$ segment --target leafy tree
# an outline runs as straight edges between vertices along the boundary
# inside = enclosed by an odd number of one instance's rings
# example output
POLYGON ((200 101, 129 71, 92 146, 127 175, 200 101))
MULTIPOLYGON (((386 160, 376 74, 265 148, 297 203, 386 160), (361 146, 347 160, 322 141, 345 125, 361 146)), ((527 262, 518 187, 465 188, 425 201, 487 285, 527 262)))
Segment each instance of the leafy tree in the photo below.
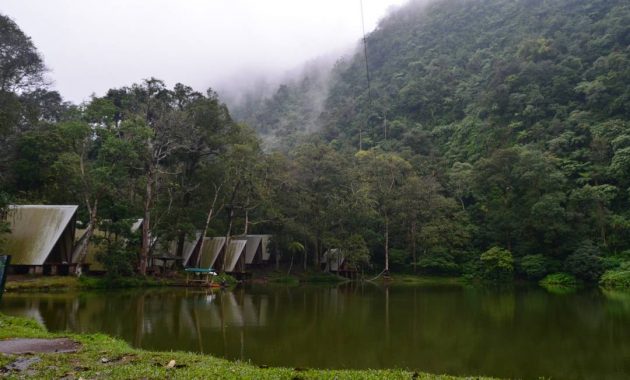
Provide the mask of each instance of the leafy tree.
POLYGON ((482 271, 482 278, 493 281, 502 282, 511 280, 514 268, 513 267, 513 259, 510 251, 497 247, 493 247, 481 254, 480 258, 482 271))

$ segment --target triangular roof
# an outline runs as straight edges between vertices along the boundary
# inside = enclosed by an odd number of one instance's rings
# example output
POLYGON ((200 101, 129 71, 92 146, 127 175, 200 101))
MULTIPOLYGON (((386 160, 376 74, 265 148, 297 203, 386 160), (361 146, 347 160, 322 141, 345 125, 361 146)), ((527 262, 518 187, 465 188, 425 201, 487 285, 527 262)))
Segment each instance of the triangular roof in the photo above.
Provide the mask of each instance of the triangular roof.
POLYGON ((42 205, 15 205, 9 207, 9 220, 11 232, 8 236, 5 248, 7 253, 12 256, 11 265, 43 265, 60 238, 75 216, 78 206, 74 205, 52 205, 48 206, 42 205))
POLYGON ((229 272, 234 271, 236 265, 243 251, 246 244, 247 240, 232 240, 229 244, 226 253, 226 262, 225 266, 224 271, 229 272))

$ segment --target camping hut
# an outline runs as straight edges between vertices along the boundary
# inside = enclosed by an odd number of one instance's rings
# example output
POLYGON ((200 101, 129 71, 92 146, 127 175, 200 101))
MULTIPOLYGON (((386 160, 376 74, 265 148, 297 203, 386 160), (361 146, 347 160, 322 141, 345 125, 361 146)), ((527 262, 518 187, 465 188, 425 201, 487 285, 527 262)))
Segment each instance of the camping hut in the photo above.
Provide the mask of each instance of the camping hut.
POLYGON ((230 241, 230 242, 225 253, 225 264, 223 270, 228 273, 236 273, 236 269, 240 269, 240 273, 243 273, 244 261, 244 256, 243 254, 247 241, 246 239, 235 239, 230 241))
POLYGON ((345 269, 345 255, 341 250, 337 249, 330 249, 325 252, 321 261, 324 266, 324 270, 328 272, 333 272, 337 273, 345 269))
POLYGON ((52 274, 67 274, 76 272, 76 265, 72 264, 77 206, 73 205, 55 206, 33 205, 21 205, 19 206, 10 206, 8 219, 11 231, 7 238, 6 247, 6 252, 12 256, 10 269, 14 273, 52 274))
POLYGON ((222 257, 223 250, 225 243, 225 237, 206 237, 202 239, 204 241, 202 252, 195 251, 193 252, 185 264, 188 267, 197 267, 197 262, 199 262, 198 267, 206 269, 211 268, 216 269, 215 265, 220 257, 222 257))
POLYGON ((246 241, 247 239, 245 250, 245 265, 253 265, 260 264, 264 262, 269 260, 268 244, 271 235, 246 235, 246 241))
MULTIPOLYGON (((183 250, 183 260, 182 262, 185 267, 192 256, 194 251, 199 250, 201 243, 202 238, 201 236, 201 232, 197 231, 190 239, 186 239, 184 243, 183 250)), ((175 253, 176 251, 176 243, 174 242, 171 247, 170 252, 175 253)))

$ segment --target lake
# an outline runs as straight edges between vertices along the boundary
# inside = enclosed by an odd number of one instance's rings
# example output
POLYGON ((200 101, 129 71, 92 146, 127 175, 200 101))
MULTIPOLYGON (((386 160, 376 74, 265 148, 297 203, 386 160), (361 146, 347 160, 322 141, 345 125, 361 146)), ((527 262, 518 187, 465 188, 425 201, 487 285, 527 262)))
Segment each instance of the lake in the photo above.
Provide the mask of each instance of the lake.
POLYGON ((587 290, 569 294, 553 294, 536 287, 517 287, 505 290, 450 286, 407 286, 385 287, 368 284, 351 284, 339 286, 255 286, 230 291, 175 288, 148 290, 41 294, 35 293, 5 294, 0 309, 4 314, 33 317, 52 331, 99 332, 122 338, 134 346, 152 350, 180 350, 206 353, 221 357, 246 361, 259 365, 324 368, 398 368, 456 375, 484 375, 502 377, 535 378, 542 376, 560 379, 591 378, 630 378, 630 294, 587 290))

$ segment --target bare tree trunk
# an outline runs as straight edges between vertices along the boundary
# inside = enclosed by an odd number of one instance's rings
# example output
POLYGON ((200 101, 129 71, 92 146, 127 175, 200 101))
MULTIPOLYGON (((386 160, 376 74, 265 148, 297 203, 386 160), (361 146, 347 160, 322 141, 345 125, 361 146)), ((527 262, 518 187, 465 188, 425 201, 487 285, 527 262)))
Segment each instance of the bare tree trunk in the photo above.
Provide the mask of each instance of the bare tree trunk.
POLYGON ((222 271, 225 272, 225 270, 227 263, 227 254, 230 242, 232 226, 233 225, 234 213, 234 208, 230 206, 228 227, 225 239, 225 245, 223 257, 222 271))
POLYGON ((410 233, 412 250, 413 268, 415 274, 417 271, 417 267, 416 246, 416 222, 414 219, 411 224, 411 233, 410 233))
POLYGON ((151 215, 150 211, 153 195, 153 170, 150 168, 147 179, 145 198, 143 206, 142 240, 138 266, 138 272, 142 275, 146 275, 148 258, 150 249, 150 231, 151 215))
POLYGON ((206 221, 200 237, 199 253, 197 256, 197 262, 193 265, 198 268, 199 263, 203 250, 205 238, 210 223, 213 217, 214 210, 218 197, 220 186, 219 188, 215 188, 215 193, 207 215, 206 221))
POLYGON ((387 275, 389 272, 389 222, 387 214, 385 217, 385 266, 384 271, 387 275))
POLYGON ((288 269, 287 275, 289 275, 293 265, 295 253, 296 252, 292 252, 292 254, 289 268, 288 269))
POLYGON ((303 258, 303 269, 305 273, 307 270, 307 244, 305 239, 304 243, 303 258))
POLYGON ((93 235, 94 231, 96 227, 97 217, 98 199, 95 200, 93 206, 90 206, 90 202, 86 196, 86 206, 88 209, 89 216, 90 218, 86 230, 77 243, 74 248, 71 257, 72 262, 77 263, 77 275, 80 276, 82 272, 81 267, 84 263, 85 259, 87 256, 89 244, 93 235))
POLYGON ((247 208, 245 211, 244 226, 244 230, 243 235, 247 236, 246 235, 248 234, 249 216, 248 218, 249 211, 247 208))

